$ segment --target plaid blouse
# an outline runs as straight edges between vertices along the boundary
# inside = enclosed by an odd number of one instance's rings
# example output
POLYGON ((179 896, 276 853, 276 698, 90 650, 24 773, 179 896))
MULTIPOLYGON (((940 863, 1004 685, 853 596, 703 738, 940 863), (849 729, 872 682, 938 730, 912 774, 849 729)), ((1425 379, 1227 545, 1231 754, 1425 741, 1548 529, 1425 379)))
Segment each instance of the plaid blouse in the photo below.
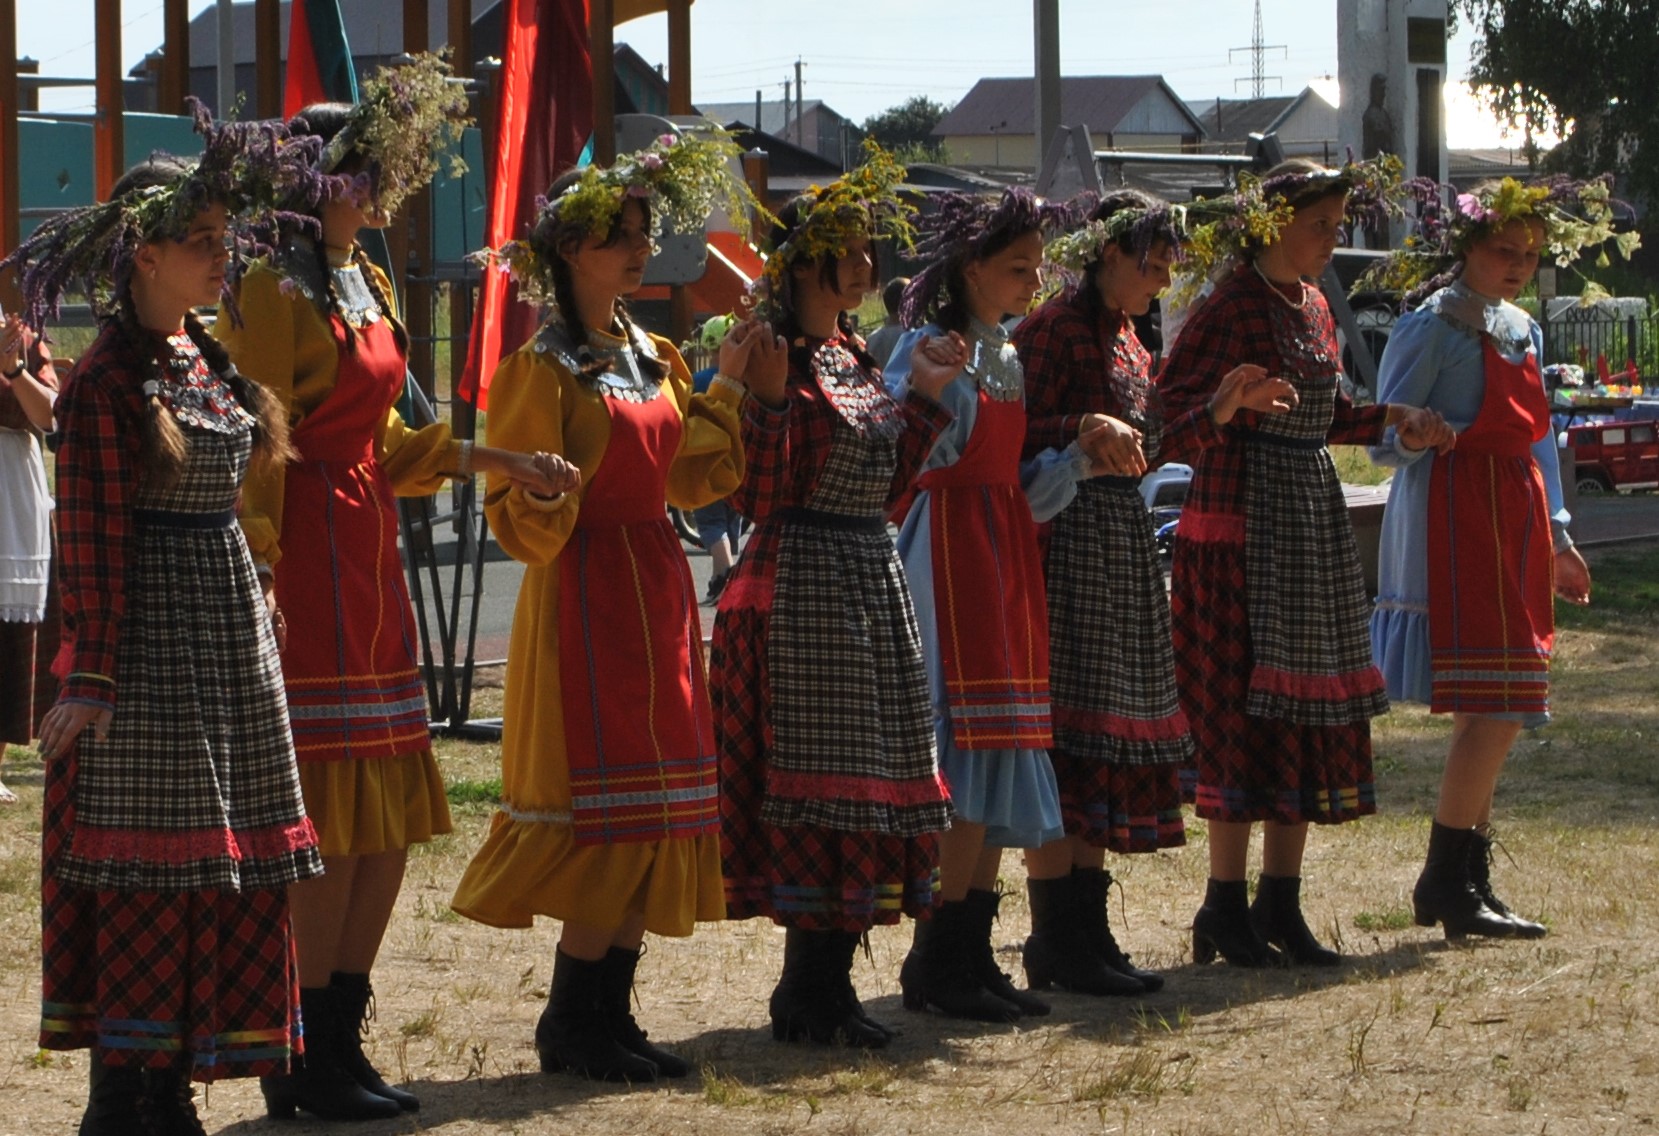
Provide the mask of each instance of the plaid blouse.
POLYGON ((148 368, 133 356, 123 332, 108 324, 73 370, 56 405, 61 438, 57 455, 56 518, 59 540, 65 651, 58 663, 68 662, 60 699, 113 708, 115 702, 115 656, 118 631, 126 606, 124 587, 133 531, 132 509, 146 409, 140 386, 148 368))
MULTIPOLYGON (((1046 448, 1063 449, 1077 438, 1085 414, 1101 413, 1138 426, 1157 403, 1150 388, 1138 392, 1141 405, 1130 405, 1125 393, 1136 387, 1149 387, 1149 355, 1139 341, 1132 321, 1120 318, 1117 327, 1108 334, 1096 312, 1092 312, 1077 289, 1050 300, 1019 324, 1012 336, 1025 371, 1028 423, 1025 452, 1027 459, 1046 448)), ((1169 452, 1172 441, 1190 451, 1195 430, 1215 434, 1203 403, 1164 423, 1162 430, 1167 436, 1156 453, 1148 452, 1149 461, 1165 462, 1184 460, 1179 454, 1169 452)))
MULTIPOLYGON (((1167 416, 1197 414, 1201 419, 1193 430, 1173 431, 1163 461, 1189 461, 1196 468, 1185 506, 1199 513, 1244 516, 1248 432, 1263 418, 1260 412, 1240 409, 1226 426, 1216 427, 1206 409, 1222 377, 1238 364, 1259 364, 1272 376, 1285 373, 1285 364, 1275 344, 1271 321, 1273 305, 1290 302, 1255 271, 1245 266, 1224 282, 1188 318, 1158 377, 1157 386, 1167 416)), ((1357 408, 1340 388, 1336 391, 1333 418, 1326 436, 1328 444, 1376 444, 1383 434, 1387 409, 1383 404, 1357 408)), ((1314 286, 1302 284, 1308 336, 1321 341, 1331 358, 1340 358, 1334 323, 1322 293, 1314 286)))
MULTIPOLYGON (((65 643, 55 669, 64 672, 60 700, 112 707, 116 704, 116 645, 126 606, 126 576, 132 553, 134 513, 141 488, 140 453, 148 408, 140 384, 151 374, 147 361, 136 358, 124 332, 109 323, 77 363, 55 407, 61 440, 57 451, 56 510, 65 643)), ((178 358, 194 358, 196 383, 164 388, 163 398, 202 395, 174 413, 195 422, 205 416, 246 415, 227 388, 209 372, 193 346, 176 334, 167 349, 178 358)))
MULTIPOLYGON (((776 510, 811 502, 831 450, 834 432, 841 417, 821 387, 813 370, 813 359, 823 340, 798 338, 789 351, 788 410, 770 411, 754 399, 748 399, 743 428, 748 467, 743 482, 730 498, 733 508, 756 523, 776 510), (779 430, 787 432, 781 445, 770 440, 779 430)), ((888 504, 893 505, 902 498, 921 469, 940 431, 951 421, 951 414, 938 403, 913 391, 898 404, 906 428, 897 436, 897 459, 888 504)), ((847 342, 859 362, 879 378, 879 370, 855 340, 847 342)))

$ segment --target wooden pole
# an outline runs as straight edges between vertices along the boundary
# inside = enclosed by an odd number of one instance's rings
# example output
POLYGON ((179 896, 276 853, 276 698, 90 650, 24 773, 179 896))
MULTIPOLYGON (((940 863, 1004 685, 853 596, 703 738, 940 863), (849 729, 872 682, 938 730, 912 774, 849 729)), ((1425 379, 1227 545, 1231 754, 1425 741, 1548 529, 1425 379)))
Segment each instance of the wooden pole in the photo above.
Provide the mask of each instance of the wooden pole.
POLYGON ((614 163, 616 155, 615 137, 614 64, 615 49, 613 0, 590 0, 590 51, 593 80, 594 160, 599 165, 608 166, 614 163))
POLYGON ((691 0, 669 0, 668 13, 668 39, 669 73, 668 109, 671 115, 688 115, 692 113, 691 23, 690 16, 691 0))
MULTIPOLYGON (((394 243, 394 260, 404 281, 404 318, 411 340, 410 367, 418 383, 429 398, 435 398, 435 355, 433 341, 433 289, 429 279, 433 276, 431 191, 425 188, 407 200, 400 230, 404 239, 394 243), (401 245, 402 256, 398 257, 396 245, 401 245)), ((429 50, 430 36, 427 0, 403 0, 403 50, 411 55, 429 50)))
MULTIPOLYGON (((18 117, 19 105, 17 71, 16 0, 0 0, 0 253, 9 253, 20 241, 19 162, 18 150, 18 117)), ((15 311, 22 300, 16 288, 16 273, 9 269, 0 280, 0 301, 8 311, 15 311)))
POLYGON ((448 0, 447 19, 447 42, 453 50, 451 60, 455 75, 464 78, 472 78, 474 70, 471 13, 469 0, 448 0))
POLYGON ((124 110, 121 58, 121 0, 95 0, 95 57, 94 176, 94 193, 99 201, 107 200, 114 184, 124 170, 123 114, 124 110))
POLYGON ((164 8, 164 44, 159 77, 156 107, 158 114, 184 114, 185 97, 190 93, 189 82, 190 57, 189 48, 189 23, 188 0, 166 0, 164 8))
POLYGON ((259 118, 276 118, 282 111, 283 67, 281 51, 281 0, 255 0, 256 112, 259 118))
MULTIPOLYGON (((668 110, 671 115, 688 115, 692 113, 691 82, 691 43, 690 0, 668 0, 668 39, 669 73, 668 110)), ((677 343, 683 342, 690 336, 693 312, 690 289, 684 285, 673 285, 670 290, 670 316, 669 337, 677 343)))

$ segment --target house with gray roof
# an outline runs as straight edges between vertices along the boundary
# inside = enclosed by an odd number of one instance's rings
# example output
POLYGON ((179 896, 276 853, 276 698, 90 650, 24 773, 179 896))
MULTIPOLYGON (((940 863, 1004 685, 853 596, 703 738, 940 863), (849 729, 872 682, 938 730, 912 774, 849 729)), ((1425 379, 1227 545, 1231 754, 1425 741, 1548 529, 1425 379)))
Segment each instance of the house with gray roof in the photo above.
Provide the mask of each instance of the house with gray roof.
MULTIPOLYGON (((1062 125, 1087 125, 1096 147, 1176 152, 1197 151, 1206 134, 1200 120, 1159 75, 1062 77, 1060 119, 1062 125)), ((1031 78, 982 78, 933 129, 932 136, 944 143, 952 163, 966 166, 1036 168, 1041 147, 1035 133, 1035 84, 1031 78)))

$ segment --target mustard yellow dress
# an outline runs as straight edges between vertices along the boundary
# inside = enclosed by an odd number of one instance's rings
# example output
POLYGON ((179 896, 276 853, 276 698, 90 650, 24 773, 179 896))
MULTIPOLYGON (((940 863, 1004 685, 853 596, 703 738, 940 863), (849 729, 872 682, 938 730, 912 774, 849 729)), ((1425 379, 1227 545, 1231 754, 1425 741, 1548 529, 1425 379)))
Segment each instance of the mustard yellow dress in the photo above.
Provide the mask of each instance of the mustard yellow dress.
POLYGON ((380 853, 428 840, 451 829, 443 782, 430 750, 428 702, 417 666, 417 633, 398 552, 395 496, 431 494, 463 463, 462 448, 445 424, 411 430, 393 407, 405 387, 406 357, 379 297, 392 296, 386 277, 361 257, 334 269, 329 282, 310 246, 300 245, 243 277, 239 292, 240 326, 222 312, 214 328, 240 370, 274 392, 287 409, 298 459, 274 474, 249 475, 243 495, 240 521, 260 572, 271 571, 289 632, 283 667, 303 794, 326 856, 380 853))
POLYGON ((693 395, 690 373, 670 342, 635 330, 632 342, 594 333, 577 349, 562 324, 551 323, 498 367, 490 389, 489 442, 510 451, 557 451, 582 470, 581 489, 549 502, 511 483, 489 480, 485 512, 499 546, 528 566, 516 606, 506 677, 502 808, 458 886, 452 907, 469 918, 500 927, 529 927, 535 914, 610 928, 642 913, 649 932, 688 936, 696 922, 723 918, 716 761, 695 592, 683 549, 666 517, 664 502, 691 509, 732 493, 744 474, 737 390, 693 395), (669 374, 659 382, 641 369, 641 359, 666 362, 669 374), (577 377, 585 359, 602 359, 603 375, 577 377))

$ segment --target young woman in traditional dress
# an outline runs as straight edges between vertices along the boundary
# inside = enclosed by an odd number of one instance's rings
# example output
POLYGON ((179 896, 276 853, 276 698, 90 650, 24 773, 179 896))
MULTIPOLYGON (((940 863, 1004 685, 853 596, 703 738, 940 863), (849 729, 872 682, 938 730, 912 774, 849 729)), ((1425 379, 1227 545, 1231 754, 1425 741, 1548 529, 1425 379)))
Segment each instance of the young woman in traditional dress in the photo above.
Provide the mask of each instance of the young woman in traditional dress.
POLYGON ((502 756, 504 805, 456 890, 454 908, 494 927, 530 927, 538 914, 562 920, 548 1001, 533 1034, 542 1069, 630 1083, 687 1075, 687 1061, 649 1042, 631 1013, 634 981, 645 934, 688 936, 697 922, 721 919, 717 776, 697 595, 664 502, 689 510, 733 492, 745 473, 740 420, 760 400, 782 403, 782 349, 753 322, 733 327, 720 347, 720 376, 707 394, 693 395, 691 374, 671 342, 634 324, 622 301, 639 287, 664 219, 681 233, 699 229, 717 200, 739 217, 749 202, 731 174, 738 148, 727 139, 665 139, 604 169, 592 166, 556 181, 528 239, 499 251, 522 290, 550 305, 550 316, 533 338, 501 363, 490 386, 491 440, 515 452, 552 446, 573 466, 562 493, 547 495, 492 477, 485 512, 502 548, 528 566, 517 604, 509 657, 502 756), (754 384, 746 409, 741 376, 754 384))
POLYGON ((451 830, 443 782, 430 752, 428 704, 416 663, 417 638, 398 548, 395 496, 434 493, 446 478, 487 469, 549 487, 529 457, 486 450, 454 439, 445 423, 411 430, 394 407, 404 393, 408 336, 396 313, 389 281, 355 241, 360 228, 386 226, 401 200, 431 179, 436 134, 464 109, 464 98, 443 85, 441 65, 428 57, 414 65, 384 70, 367 84, 362 104, 308 106, 291 123, 297 133, 324 140, 319 169, 332 180, 329 192, 312 207, 315 225, 288 225, 280 249, 244 277, 237 294, 241 323, 222 317, 215 329, 240 368, 272 392, 288 410, 298 460, 248 482, 241 522, 277 610, 292 613, 283 665, 307 808, 318 829, 327 875, 294 890, 292 900, 308 1041, 305 1060, 290 1076, 266 1078, 263 1087, 271 1116, 290 1116, 297 1107, 329 1120, 375 1119, 419 1108, 414 1095, 388 1085, 363 1054, 360 1030, 371 1004, 370 974, 402 885, 408 848, 451 830))
POLYGON ((1308 824, 1336 824, 1375 812, 1369 721, 1388 705, 1366 631, 1370 603, 1342 491, 1326 445, 1376 443, 1390 424, 1410 447, 1446 446, 1451 432, 1434 411, 1381 404, 1356 408, 1339 387, 1340 359, 1332 317, 1317 284, 1341 236, 1353 187, 1381 187, 1368 169, 1335 171, 1294 160, 1277 167, 1239 201, 1239 216, 1221 231, 1238 236, 1239 264, 1191 314, 1158 379, 1158 392, 1170 421, 1210 405, 1224 376, 1247 363, 1295 385, 1295 407, 1282 415, 1243 410, 1224 423, 1203 412, 1193 422, 1194 475, 1184 507, 1174 555, 1171 599, 1174 648, 1181 700, 1196 743, 1193 789, 1197 814, 1208 823, 1210 881, 1192 931, 1195 962, 1209 962, 1219 952, 1233 965, 1337 965, 1341 956, 1318 942, 1301 914, 1300 885, 1308 824), (1257 822, 1265 827, 1262 875, 1254 903, 1247 906, 1246 870, 1251 830, 1257 822))
POLYGON ((897 544, 913 599, 927 668, 941 771, 951 794, 951 827, 941 836, 940 893, 932 918, 919 922, 899 979, 908 1009, 932 1004, 949 1016, 992 1021, 1049 1013, 1047 1003, 1015 988, 996 963, 990 939, 999 904, 997 877, 1004 847, 1036 848, 1061 837, 1060 805, 1049 760, 1048 624, 1035 527, 1069 502, 1094 464, 1080 439, 1021 462, 1026 430, 1025 387, 1019 360, 1000 321, 1028 310, 1040 286, 1045 234, 1058 231, 1066 214, 1021 188, 994 197, 944 194, 917 223, 930 263, 909 283, 900 306, 900 322, 915 329, 900 337, 884 375, 889 392, 901 400, 909 387, 909 357, 918 342, 955 332, 967 342, 970 362, 939 396, 955 418, 934 444, 907 507, 897 544))
POLYGON ((749 474, 732 500, 757 525, 721 599, 713 637, 711 680, 720 748, 722 840, 728 918, 765 916, 786 927, 783 973, 769 1001, 773 1038, 880 1048, 893 1034, 864 1014, 849 976, 858 941, 872 926, 929 914, 937 885, 939 833, 947 826, 948 800, 936 760, 926 674, 911 600, 885 524, 888 512, 906 492, 951 416, 938 399, 968 360, 960 335, 924 340, 912 353, 909 389, 902 401, 891 399, 846 318, 874 285, 871 240, 907 223, 895 189, 904 171, 874 148, 865 164, 828 187, 785 206, 772 242, 762 310, 776 320, 788 343, 787 405, 756 408, 743 422, 749 474))
POLYGON ((1524 185, 1510 180, 1463 193, 1438 234, 1394 260, 1407 270, 1397 281, 1429 280, 1407 296, 1411 309, 1393 328, 1382 360, 1378 396, 1391 403, 1432 408, 1458 429, 1456 448, 1441 455, 1410 446, 1392 430, 1372 452, 1373 460, 1396 469, 1382 527, 1378 607, 1370 620, 1374 649, 1392 699, 1420 702, 1452 717, 1451 740, 1424 867, 1413 894, 1417 923, 1443 926, 1446 936, 1542 937, 1547 928, 1515 914, 1495 895, 1490 882, 1491 817, 1496 781, 1519 731, 1548 721, 1549 665, 1554 633, 1552 593, 1579 605, 1589 600, 1589 570, 1567 534, 1555 437, 1539 363, 1542 347, 1539 325, 1512 302, 1532 278, 1544 249, 1570 255, 1608 235, 1603 182, 1524 185), (1504 519, 1495 535, 1493 512, 1504 519))
POLYGON ((237 372, 191 310, 218 301, 227 273, 227 202, 243 206, 259 189, 245 178, 282 184, 282 161, 247 128, 208 129, 208 150, 198 165, 157 154, 115 183, 110 202, 49 219, 12 257, 22 266, 29 322, 37 331, 65 289, 113 297, 97 338, 78 362, 55 406, 60 433, 57 485, 67 669, 58 701, 41 725, 40 749, 46 764, 43 843, 43 1048, 92 1050, 90 1096, 81 1136, 201 1133, 189 1082, 282 1072, 299 1046, 300 1019, 286 889, 321 872, 315 834, 303 810, 281 679, 278 639, 234 511, 248 465, 279 463, 289 451, 281 406, 237 372))
POLYGON ((1202 419, 1225 425, 1241 407, 1266 412, 1286 410, 1294 398, 1290 385, 1248 365, 1231 367, 1207 401, 1165 421, 1151 389, 1150 360, 1132 324, 1165 288, 1183 236, 1182 220, 1164 203, 1134 190, 1119 190, 1099 201, 1084 225, 1050 249, 1075 282, 1024 321, 1013 336, 1028 374, 1029 450, 1058 445, 1093 429, 1117 448, 1102 450, 1104 474, 1085 481, 1046 533, 1046 576, 1055 699, 1053 758, 1065 820, 1065 840, 1027 856, 1033 928, 1024 950, 1024 965, 1033 988, 1054 983, 1083 993, 1132 995, 1161 989, 1163 976, 1133 964, 1108 926, 1106 853, 1143 854, 1184 844, 1179 771, 1193 751, 1189 728, 1176 691, 1167 595, 1149 514, 1138 489, 1145 468, 1185 457, 1202 419))

